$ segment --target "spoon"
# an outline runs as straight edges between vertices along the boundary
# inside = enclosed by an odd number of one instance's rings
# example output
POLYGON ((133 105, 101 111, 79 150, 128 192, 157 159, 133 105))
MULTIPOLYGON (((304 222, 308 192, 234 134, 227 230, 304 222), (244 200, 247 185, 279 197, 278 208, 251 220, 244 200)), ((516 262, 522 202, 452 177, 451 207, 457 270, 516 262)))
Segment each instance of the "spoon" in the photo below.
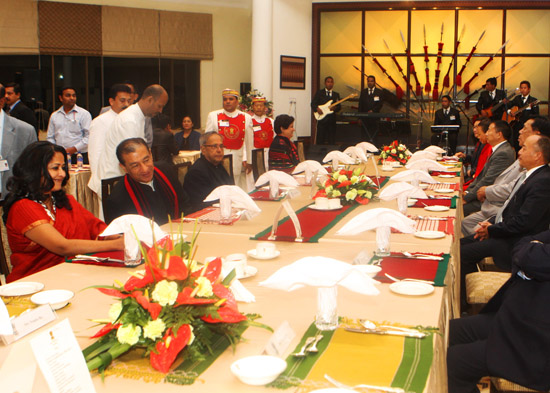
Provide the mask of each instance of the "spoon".
POLYGON ((298 357, 302 357, 306 356, 306 348, 313 343, 316 339, 316 337, 312 336, 307 338, 306 339, 305 343, 299 352, 293 354, 293 356, 298 357))
POLYGON ((314 341, 312 345, 308 348, 307 347, 306 352, 314 353, 318 352, 318 350, 316 346, 318 342, 322 340, 323 336, 323 335, 320 334, 316 336, 314 341))
POLYGON ((430 285, 434 285, 434 282, 432 281, 424 280, 409 278, 402 279, 398 279, 386 273, 385 272, 385 276, 389 278, 391 280, 397 282, 405 281, 412 282, 417 282, 426 284, 430 285))

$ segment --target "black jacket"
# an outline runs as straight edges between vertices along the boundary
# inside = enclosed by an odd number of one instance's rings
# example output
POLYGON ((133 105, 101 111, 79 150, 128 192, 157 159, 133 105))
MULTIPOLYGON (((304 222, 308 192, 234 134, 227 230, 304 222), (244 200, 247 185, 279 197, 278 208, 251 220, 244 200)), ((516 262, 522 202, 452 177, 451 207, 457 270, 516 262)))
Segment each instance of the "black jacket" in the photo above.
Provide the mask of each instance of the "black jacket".
POLYGON ((33 126, 38 136, 38 123, 34 114, 34 112, 21 101, 13 108, 13 109, 9 111, 9 115, 25 122, 33 126))

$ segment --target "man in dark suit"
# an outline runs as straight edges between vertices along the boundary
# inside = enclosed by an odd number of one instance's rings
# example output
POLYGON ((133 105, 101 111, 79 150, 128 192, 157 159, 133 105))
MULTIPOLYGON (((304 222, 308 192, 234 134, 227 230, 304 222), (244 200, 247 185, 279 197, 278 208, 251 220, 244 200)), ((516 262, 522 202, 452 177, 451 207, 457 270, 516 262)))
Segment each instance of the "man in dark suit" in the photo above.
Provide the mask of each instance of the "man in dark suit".
POLYGON ((462 238, 460 251, 461 259, 461 272, 462 286, 461 293, 465 299, 464 277, 468 274, 476 271, 476 264, 484 258, 491 257, 499 268, 510 271, 511 265, 511 251, 516 242, 524 236, 538 233, 548 229, 550 221, 550 167, 546 164, 550 163, 550 138, 540 135, 532 135, 526 139, 518 158, 520 166, 526 170, 517 180, 508 198, 495 216, 487 221, 481 222, 473 235, 462 238))
MULTIPOLYGON (((367 78, 367 88, 362 91, 360 97, 358 111, 361 113, 380 113, 383 105, 382 96, 382 90, 376 87, 376 81, 374 75, 369 75, 367 78)), ((379 119, 373 118, 364 118, 361 120, 362 124, 361 134, 364 141, 370 139, 368 135, 370 133, 373 138, 378 132, 379 119)))
MULTIPOLYGON (((317 133, 316 144, 335 144, 336 134, 336 121, 335 114, 331 113, 317 122, 317 133)), ((340 100, 340 96, 338 92, 333 91, 334 83, 334 79, 330 76, 325 77, 325 88, 318 91, 315 95, 311 103, 311 107, 313 111, 319 113, 320 115, 324 112, 318 107, 330 101, 335 102, 340 100)), ((340 110, 340 105, 337 105, 332 111, 337 112, 340 110)))
POLYGON ((37 136, 38 138, 38 124, 35 116, 33 111, 24 104, 21 100, 21 89, 19 84, 15 83, 8 83, 5 88, 6 92, 5 96, 6 98, 6 110, 9 115, 25 122, 31 125, 35 130, 37 136))
POLYGON ((511 146, 508 141, 511 136, 511 128, 505 121, 499 120, 491 123, 486 133, 487 143, 492 146, 493 152, 485 164, 479 176, 475 178, 463 195, 464 205, 464 215, 465 217, 481 209, 481 201, 478 201, 477 192, 480 187, 485 186, 492 185, 498 176, 515 161, 515 151, 511 146))
POLYGON ((513 132, 512 143, 515 149, 519 150, 520 147, 518 141, 519 132, 523 127, 526 121, 531 117, 539 114, 539 106, 534 104, 538 99, 530 95, 531 85, 529 81, 524 80, 520 84, 520 91, 521 95, 516 96, 509 104, 508 114, 511 116, 515 116, 517 111, 523 108, 522 112, 518 114, 514 122, 513 120, 512 128, 513 132))
MULTIPOLYGON (((456 109, 451 107, 451 97, 448 95, 444 95, 441 100, 442 108, 436 111, 435 114, 434 125, 458 125, 459 127, 462 125, 459 111, 456 109)), ((447 137, 449 142, 450 152, 452 155, 456 151, 458 130, 450 130, 447 137)), ((438 131, 432 133, 431 144, 434 145, 440 145, 442 135, 442 131, 438 131)))
POLYGON ((529 388, 545 392, 550 390, 550 334, 548 328, 550 324, 550 231, 547 230, 534 236, 527 236, 518 241, 513 253, 512 275, 489 302, 479 315, 451 320, 449 334, 449 347, 447 355, 447 362, 449 393, 463 393, 478 392, 476 385, 480 378, 487 375, 501 377, 529 388))
POLYGON ((493 120, 497 120, 501 119, 505 109, 504 105, 502 105, 496 110, 492 111, 493 107, 503 101, 506 103, 506 95, 504 90, 496 89, 497 82, 496 78, 493 77, 486 80, 485 91, 482 92, 476 105, 478 112, 479 113, 484 116, 488 116, 488 114, 481 111, 491 110, 492 112, 492 116, 489 116, 493 120))
POLYGON ((12 176, 12 169, 15 162, 25 147, 37 140, 36 134, 32 126, 18 119, 7 115, 2 108, 6 105, 6 95, 4 86, 0 84, 0 121, 2 125, 2 129, 0 135, 1 140, 0 159, 0 186, 1 200, 7 193, 6 184, 8 179, 12 176))

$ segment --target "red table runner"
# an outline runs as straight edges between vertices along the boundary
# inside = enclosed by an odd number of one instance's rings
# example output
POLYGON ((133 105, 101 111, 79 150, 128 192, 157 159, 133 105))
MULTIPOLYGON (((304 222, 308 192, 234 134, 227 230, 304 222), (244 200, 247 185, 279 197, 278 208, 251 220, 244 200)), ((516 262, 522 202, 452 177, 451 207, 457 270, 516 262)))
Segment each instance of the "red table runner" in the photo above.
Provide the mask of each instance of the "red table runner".
POLYGON ((389 256, 380 258, 375 256, 370 262, 374 262, 381 259, 380 266, 382 269, 374 279, 384 283, 390 283, 394 282, 385 276, 385 272, 398 279, 410 278, 430 281, 434 281, 434 286, 444 286, 444 279, 447 271, 448 263, 450 258, 450 254, 432 254, 442 256, 443 260, 439 260, 408 258, 398 258, 403 254, 395 253, 389 256))
POLYGON ((270 196, 270 194, 269 189, 258 189, 254 190, 249 193, 250 197, 254 200, 265 201, 280 201, 283 197, 283 191, 279 188, 279 193, 277 198, 273 199, 270 196))
MULTIPOLYGON (((408 216, 415 221, 415 231, 439 231, 443 232, 448 235, 454 235, 454 217, 447 217, 445 218, 441 217, 437 217, 437 219, 423 218, 414 217, 408 216)), ((403 233, 396 229, 392 228, 392 233, 403 233)))
POLYGON ((450 171, 430 171, 430 175, 433 176, 448 175, 452 175, 457 177, 460 176, 460 172, 450 171))
POLYGON ((428 198, 424 199, 424 198, 417 199, 417 202, 412 206, 410 207, 419 208, 423 208, 427 206, 433 206, 437 205, 440 206, 444 206, 452 208, 456 208, 456 202, 457 196, 450 198, 428 198))

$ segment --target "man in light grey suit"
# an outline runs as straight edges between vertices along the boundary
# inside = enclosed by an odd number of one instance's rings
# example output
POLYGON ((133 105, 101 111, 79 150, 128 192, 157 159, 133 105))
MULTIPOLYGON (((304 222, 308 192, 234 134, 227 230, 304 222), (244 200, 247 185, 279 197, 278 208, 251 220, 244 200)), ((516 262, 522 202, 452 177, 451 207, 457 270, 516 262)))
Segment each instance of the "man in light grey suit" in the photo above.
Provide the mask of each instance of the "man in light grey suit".
MULTIPOLYGON (((1 108, 0 111, 0 135, 1 141, 0 156, 0 175, 1 179, 0 184, 0 192, 2 201, 7 193, 6 185, 7 181, 12 175, 12 168, 15 162, 25 147, 31 143, 37 140, 35 129, 31 125, 13 117, 8 116, 1 108)), ((5 87, 0 84, 0 108, 5 106, 5 87)))
POLYGON ((463 195, 464 205, 464 217, 481 210, 481 202, 477 197, 477 191, 484 186, 492 185, 500 174, 514 162, 515 158, 515 151, 508 141, 512 134, 512 130, 506 121, 499 120, 491 123, 486 134, 487 141, 492 147, 493 151, 480 174, 469 186, 463 195))
MULTIPOLYGON (((481 210, 470 215, 462 220, 462 232, 465 237, 474 234, 478 223, 485 221, 496 215, 499 209, 504 203, 509 196, 517 179, 523 172, 523 168, 520 167, 519 160, 517 160, 498 176, 493 185, 480 187, 477 192, 477 196, 478 200, 482 201, 481 210)), ((526 121, 519 134, 519 145, 523 146, 525 139, 532 135, 541 135, 550 136, 550 122, 547 118, 540 116, 533 116, 526 121)))

